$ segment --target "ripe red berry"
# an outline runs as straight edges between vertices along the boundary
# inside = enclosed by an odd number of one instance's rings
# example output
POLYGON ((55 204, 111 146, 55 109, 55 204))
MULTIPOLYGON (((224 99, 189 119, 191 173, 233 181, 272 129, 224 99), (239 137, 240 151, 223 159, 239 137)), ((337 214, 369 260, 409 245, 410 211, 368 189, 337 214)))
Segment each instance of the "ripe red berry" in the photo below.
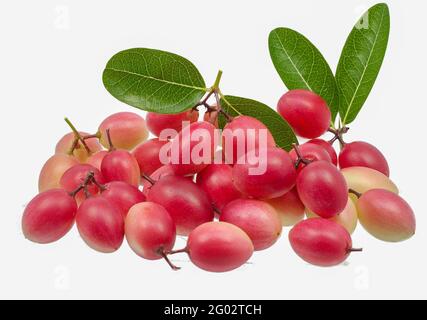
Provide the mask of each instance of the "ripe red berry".
POLYGON ((239 158, 251 151, 263 148, 275 147, 276 145, 275 141, 271 133, 263 123, 255 118, 248 116, 243 115, 236 117, 224 127, 223 134, 223 150, 225 158, 228 164, 235 164, 239 158))
POLYGON ((163 147, 167 148, 167 145, 171 143, 168 141, 161 141, 157 139, 152 139, 145 142, 140 145, 133 151, 133 155, 137 161, 141 172, 141 174, 151 175, 155 171, 162 166, 168 163, 162 163, 160 157, 160 152, 163 147))
POLYGON ((298 176, 296 185, 301 200, 307 208, 323 218, 330 218, 338 214, 343 211, 347 203, 348 197, 348 188, 344 177, 332 163, 324 161, 317 161, 308 165, 298 176))
POLYGON ((238 199, 230 203, 225 207, 220 216, 220 221, 227 222, 237 226, 243 230, 248 235, 252 241, 256 251, 264 250, 272 246, 279 238, 282 232, 282 225, 277 213, 273 207, 267 203, 259 200, 243 199, 238 199))
POLYGON ((109 152, 104 150, 93 154, 87 159, 86 163, 98 169, 99 170, 101 170, 101 165, 104 158, 109 152))
POLYGON ((337 165, 338 161, 337 154, 333 146, 328 142, 322 139, 313 139, 306 142, 309 143, 321 146, 329 155, 333 164, 336 165, 337 165))
POLYGON ((189 236, 187 246, 187 251, 192 262, 201 269, 211 272, 226 272, 238 268, 247 262, 252 255, 254 250, 252 242, 246 233, 239 228, 231 224, 223 222, 210 222, 202 225, 193 230, 189 236))
POLYGON ((196 180, 197 185, 201 187, 205 191, 214 207, 220 211, 230 202, 239 198, 242 197, 241 192, 237 190, 233 183, 232 172, 232 167, 226 164, 211 164, 198 174, 196 180))
POLYGON ((105 190, 103 190, 101 196, 111 201, 115 206, 119 208, 123 216, 126 217, 131 207, 146 200, 145 195, 136 187, 125 182, 119 181, 114 181, 116 182, 111 182, 105 185, 105 190))
POLYGON ((105 156, 101 164, 101 170, 102 174, 107 182, 122 181, 138 187, 140 182, 140 178, 141 176, 138 163, 131 153, 123 150, 116 150, 111 152, 105 156))
POLYGON ((77 212, 76 218, 76 222, 80 235, 89 247, 97 251, 105 253, 111 253, 119 249, 124 239, 124 221, 123 216, 119 209, 110 201, 103 197, 97 196, 86 200, 82 203, 77 212))
POLYGON ((58 240, 64 236, 69 231, 73 225, 75 216, 77 209, 77 203, 65 190, 59 189, 52 189, 39 194, 27 205, 22 218, 22 229, 25 237, 31 241, 43 244, 50 243, 58 240))
MULTIPOLYGON (((184 126, 186 121, 192 123, 198 121, 198 111, 194 110, 191 110, 176 114, 163 114, 148 112, 146 118, 148 130, 156 136, 160 137, 161 132, 166 129, 172 129, 179 133, 183 128, 183 124, 184 126)), ((174 136, 169 137, 174 139, 174 136)))
MULTIPOLYGON (((296 147, 301 155, 303 159, 308 160, 313 162, 323 160, 323 161, 332 162, 330 157, 327 151, 322 148, 322 147, 315 144, 305 143, 301 145, 296 147)), ((289 152, 289 154, 295 164, 298 159, 298 156, 296 150, 294 149, 289 152)), ((306 165, 302 162, 300 162, 297 168, 297 171, 300 172, 306 165)))
POLYGON ((125 231, 127 240, 130 246, 135 253, 144 258, 150 260, 156 260, 164 258, 166 253, 172 249, 174 245, 176 237, 176 229, 173 221, 166 209, 160 205, 150 202, 146 202, 135 205, 131 208, 125 222, 125 231))
POLYGON ((214 213, 211 204, 206 194, 193 182, 183 177, 177 176, 164 176, 152 186, 147 196, 147 200, 161 205, 168 211, 175 223, 177 229, 177 233, 181 235, 188 235, 193 229, 202 224, 214 220, 214 213))
POLYGON ((325 101, 318 95, 310 91, 301 89, 289 91, 280 98, 277 109, 279 113, 291 126, 297 135, 306 138, 311 139, 319 137, 327 131, 330 125, 331 119, 331 113, 325 101))
POLYGON ((311 264, 324 267, 334 266, 344 262, 352 251, 352 240, 350 235, 346 229, 340 225, 332 221, 321 218, 314 218, 302 221, 292 228, 289 234, 289 239, 292 247, 296 254, 305 261, 311 264))
POLYGON ((296 179, 296 171, 291 158, 287 152, 277 147, 266 149, 259 149, 259 159, 251 159, 249 154, 245 162, 239 159, 233 168, 233 180, 237 189, 245 195, 251 197, 259 199, 269 199, 279 197, 289 191, 294 187, 296 179))
POLYGON ((367 167, 378 171, 382 173, 388 177, 390 173, 387 161, 382 153, 374 146, 365 142, 357 141, 350 143, 346 144, 340 153, 339 158, 339 162, 340 168, 355 167, 357 166, 362 167, 367 167))

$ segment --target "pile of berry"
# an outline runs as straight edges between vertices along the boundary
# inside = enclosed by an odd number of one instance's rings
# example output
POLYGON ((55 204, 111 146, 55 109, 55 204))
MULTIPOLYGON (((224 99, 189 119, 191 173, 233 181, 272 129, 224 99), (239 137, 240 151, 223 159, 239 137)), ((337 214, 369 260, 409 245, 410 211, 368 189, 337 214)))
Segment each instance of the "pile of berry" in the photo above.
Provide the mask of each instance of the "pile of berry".
POLYGON ((217 133, 219 108, 210 106, 201 122, 197 108, 178 114, 164 114, 148 113, 146 121, 137 114, 125 112, 112 115, 103 121, 96 134, 81 133, 66 119, 72 130, 57 143, 55 155, 48 160, 41 171, 39 181, 39 193, 27 206, 23 215, 22 226, 25 237, 36 243, 49 243, 59 240, 76 224, 81 237, 89 247, 108 254, 119 249, 125 237, 135 253, 148 260, 165 259, 173 269, 178 269, 169 259, 170 254, 187 253, 194 264, 207 271, 216 272, 230 271, 246 263, 254 252, 271 247, 281 237, 283 226, 290 227, 289 240, 296 254, 309 263, 320 266, 332 266, 342 263, 351 252, 362 250, 353 248, 351 236, 358 222, 373 236, 384 241, 394 242, 406 240, 415 233, 415 217, 409 205, 399 196, 396 186, 389 178, 389 169, 386 159, 377 148, 365 142, 345 143, 343 136, 349 128, 330 129, 331 115, 328 107, 322 98, 307 90, 291 90, 278 101, 278 112, 291 126, 298 136, 310 140, 293 148, 289 153, 277 147, 273 137, 264 124, 251 116, 225 117, 228 122, 223 129, 233 133, 243 131, 244 159, 251 153, 265 154, 256 163, 236 157, 239 142, 237 133, 231 140, 231 147, 221 152, 213 137, 217 133), (165 163, 159 155, 166 148, 193 152, 203 140, 210 145, 210 152, 202 163, 194 160, 165 163), (156 138, 147 141, 149 132, 158 137, 167 128, 180 132, 164 140, 156 138), (185 249, 174 250, 176 234, 189 237, 185 249), (266 169, 258 174, 251 174, 251 170, 258 166, 262 161, 266 169), (224 163, 211 163, 218 150, 224 163), (329 142, 318 138, 328 132, 334 135, 329 142), (333 145, 336 141, 342 149, 338 156, 333 145), (265 141, 259 141, 261 131, 266 132, 265 141))

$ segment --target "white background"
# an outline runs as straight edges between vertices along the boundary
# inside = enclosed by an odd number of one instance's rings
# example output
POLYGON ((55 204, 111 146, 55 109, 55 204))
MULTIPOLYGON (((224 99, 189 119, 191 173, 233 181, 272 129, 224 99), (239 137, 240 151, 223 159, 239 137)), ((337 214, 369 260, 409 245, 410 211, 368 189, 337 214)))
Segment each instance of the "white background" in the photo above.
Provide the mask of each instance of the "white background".
POLYGON ((398 298, 426 298, 427 271, 426 141, 426 51, 425 38, 427 5, 425 1, 389 1, 392 25, 389 47, 383 67, 374 89, 347 138, 365 140, 377 145, 388 158, 393 179, 399 186, 402 194, 411 204, 417 216, 418 229, 415 238, 400 244, 388 244, 373 239, 359 226, 354 236, 354 245, 366 249, 363 253, 353 254, 345 265, 325 270, 303 263, 291 250, 286 233, 272 249, 254 255, 250 264, 234 272, 223 274, 206 273, 193 267, 183 255, 174 261, 184 269, 173 273, 164 262, 145 262, 133 254, 125 242, 119 253, 104 255, 87 248, 74 230, 58 243, 44 246, 36 245, 25 240, 21 234, 20 221, 24 206, 37 192, 38 173, 45 160, 53 153, 56 142, 68 130, 62 119, 67 115, 83 130, 95 132, 100 121, 110 113, 132 109, 114 99, 102 86, 101 75, 107 61, 115 52, 132 47, 151 47, 178 53, 194 62, 210 85, 219 69, 224 70, 222 85, 223 92, 257 99, 273 106, 285 90, 270 60, 267 45, 268 32, 277 26, 287 26, 302 32, 318 46, 334 69, 347 34, 361 13, 376 1, 248 1, 100 1, 28 1, 1 1, 0 10, 0 111, 1 163, 0 252, 0 298, 78 298, 203 299, 398 298))

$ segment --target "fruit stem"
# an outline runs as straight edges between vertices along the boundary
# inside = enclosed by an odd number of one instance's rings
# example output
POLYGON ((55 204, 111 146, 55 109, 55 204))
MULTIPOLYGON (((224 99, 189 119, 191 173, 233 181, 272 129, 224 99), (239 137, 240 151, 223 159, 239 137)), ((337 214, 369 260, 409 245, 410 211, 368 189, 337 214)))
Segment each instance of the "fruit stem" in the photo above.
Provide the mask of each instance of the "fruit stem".
POLYGON ((213 87, 212 86, 213 91, 216 91, 219 87, 219 86, 223 72, 222 70, 219 70, 215 81, 213 87))
POLYGON ((160 248, 158 252, 162 257, 168 264, 171 268, 172 270, 177 271, 181 269, 182 268, 178 267, 172 263, 168 257, 168 256, 165 252, 163 248, 160 248))
POLYGON ((327 131, 334 134, 334 137, 328 142, 332 145, 335 141, 339 140, 341 149, 346 145, 346 143, 343 138, 343 135, 347 133, 349 131, 349 127, 345 127, 340 127, 339 129, 335 129, 331 127, 327 131))
POLYGON ((73 191, 69 193, 70 196, 74 198, 80 191, 85 189, 85 194, 87 190, 87 185, 91 182, 93 181, 94 177, 94 173, 93 171, 89 171, 85 179, 79 187, 78 187, 73 191))
POLYGON ((293 142, 293 147, 297 155, 297 159, 294 165, 295 165, 295 168, 298 168, 301 163, 307 165, 313 162, 314 161, 304 158, 300 151, 298 144, 294 143, 293 142))
POLYGON ((348 249, 348 252, 363 252, 363 248, 350 248, 352 249, 348 249))
POLYGON ((228 123, 232 122, 233 121, 233 117, 229 115, 226 111, 224 111, 221 105, 220 97, 219 92, 215 91, 215 97, 217 104, 217 108, 218 112, 222 114, 226 119, 228 123))
POLYGON ((101 192, 103 192, 107 190, 107 186, 99 183, 96 179, 95 176, 93 176, 91 181, 99 188, 101 192))
POLYGON ((105 130, 107 131, 106 132, 109 145, 109 150, 110 152, 115 150, 115 148, 112 141, 110 132, 110 128, 109 128, 105 130))
POLYGON ((150 176, 144 173, 142 174, 142 178, 149 182, 152 186, 156 183, 156 181, 150 177, 150 176))
POLYGON ((188 253, 188 249, 186 246, 185 248, 177 250, 173 250, 169 252, 167 252, 167 255, 172 255, 182 253, 188 253))
POLYGON ((84 139, 82 140, 94 139, 92 138, 100 139, 101 137, 101 135, 98 131, 98 133, 90 135, 85 136, 81 137, 84 139))
POLYGON ((71 150, 70 154, 72 154, 77 146, 79 141, 80 141, 86 150, 86 151, 89 155, 93 153, 92 152, 88 146, 85 141, 82 137, 79 132, 69 119, 66 116, 64 119, 73 132, 75 136, 76 139, 74 143, 73 141, 73 146, 71 150))
POLYGON ((348 191, 348 192, 357 196, 357 198, 360 198, 362 195, 362 193, 360 193, 355 190, 350 188, 348 191))

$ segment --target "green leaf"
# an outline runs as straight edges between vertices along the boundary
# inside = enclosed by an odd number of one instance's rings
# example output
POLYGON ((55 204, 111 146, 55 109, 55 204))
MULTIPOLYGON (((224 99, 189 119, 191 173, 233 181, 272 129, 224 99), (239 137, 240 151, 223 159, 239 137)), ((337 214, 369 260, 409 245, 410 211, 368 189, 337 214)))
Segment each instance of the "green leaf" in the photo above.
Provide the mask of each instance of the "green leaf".
POLYGON ((296 89, 307 89, 321 96, 326 102, 331 110, 332 120, 335 120, 339 107, 338 94, 335 79, 332 71, 324 57, 316 47, 305 37, 301 34, 291 29, 285 28, 277 28, 270 33, 269 38, 269 48, 272 61, 279 75, 286 86, 289 90, 296 89))
MULTIPOLYGON (((293 143, 297 143, 297 139, 292 129, 286 121, 275 111, 268 106, 260 102, 250 99, 233 96, 223 96, 221 99, 221 106, 224 111, 231 116, 245 115, 254 117, 265 124, 272 134, 278 147, 290 152, 293 143)), ((225 127, 226 121, 224 116, 220 115, 219 120, 220 129, 225 127)))
POLYGON ((351 32, 344 46, 339 62, 336 73, 336 79, 339 91, 340 99, 340 106, 339 111, 343 124, 349 124, 354 120, 365 102, 374 84, 382 64, 385 54, 389 37, 390 21, 388 6, 385 4, 377 4, 368 10, 354 27, 351 32))
POLYGON ((110 59, 103 73, 103 82, 105 87, 114 97, 123 102, 137 108, 151 112, 164 113, 177 113, 182 112, 192 107, 200 100, 207 90, 203 78, 197 69, 191 62, 184 58, 175 54, 158 50, 143 48, 136 48, 119 52, 110 59))

